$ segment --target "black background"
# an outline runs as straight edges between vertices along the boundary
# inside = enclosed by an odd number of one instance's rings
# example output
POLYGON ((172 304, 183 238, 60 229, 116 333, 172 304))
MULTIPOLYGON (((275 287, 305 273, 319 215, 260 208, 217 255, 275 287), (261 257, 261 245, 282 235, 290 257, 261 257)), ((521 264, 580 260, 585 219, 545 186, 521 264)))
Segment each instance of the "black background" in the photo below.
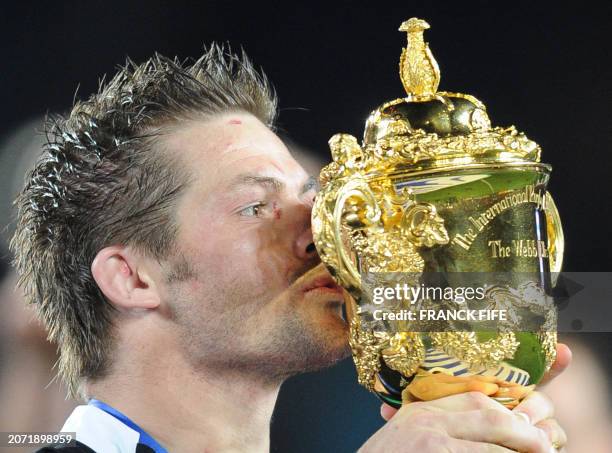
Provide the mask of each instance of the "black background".
MULTIPOLYGON (((281 109, 280 126, 297 142, 327 156, 327 138, 341 131, 361 136, 366 115, 380 103, 404 95, 397 71, 398 57, 407 37, 396 30, 402 21, 413 16, 423 17, 433 26, 425 35, 442 71, 441 89, 473 94, 486 103, 494 126, 515 125, 543 147, 543 160, 554 165, 550 188, 558 204, 566 234, 565 271, 609 271, 610 245, 609 232, 611 127, 610 122, 610 3, 571 2, 571 6, 555 2, 324 2, 152 2, 80 2, 68 1, 3 5, 0 26, 2 52, 0 134, 8 134, 23 121, 46 112, 67 109, 75 95, 84 98, 97 88, 99 77, 112 74, 127 55, 140 62, 156 51, 166 55, 199 56, 203 44, 215 40, 243 46, 256 63, 262 66, 279 91, 281 109)), ((273 451, 354 451, 380 423, 375 399, 357 386, 350 361, 322 373, 297 377, 284 385, 273 424, 273 451)))

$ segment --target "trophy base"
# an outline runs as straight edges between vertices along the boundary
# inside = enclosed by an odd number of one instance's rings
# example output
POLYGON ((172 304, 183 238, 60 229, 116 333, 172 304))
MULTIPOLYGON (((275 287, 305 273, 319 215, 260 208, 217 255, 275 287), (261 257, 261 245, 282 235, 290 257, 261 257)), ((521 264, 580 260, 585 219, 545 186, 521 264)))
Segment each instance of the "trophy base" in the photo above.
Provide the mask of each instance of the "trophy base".
POLYGON ((458 376, 442 373, 431 373, 422 369, 408 381, 399 373, 388 368, 377 374, 374 388, 374 392, 381 401, 397 409, 403 405, 412 402, 433 400, 453 395, 469 392, 481 392, 509 409, 516 407, 523 399, 533 391, 536 385, 524 385, 500 379, 495 376, 472 375, 466 376, 458 376))

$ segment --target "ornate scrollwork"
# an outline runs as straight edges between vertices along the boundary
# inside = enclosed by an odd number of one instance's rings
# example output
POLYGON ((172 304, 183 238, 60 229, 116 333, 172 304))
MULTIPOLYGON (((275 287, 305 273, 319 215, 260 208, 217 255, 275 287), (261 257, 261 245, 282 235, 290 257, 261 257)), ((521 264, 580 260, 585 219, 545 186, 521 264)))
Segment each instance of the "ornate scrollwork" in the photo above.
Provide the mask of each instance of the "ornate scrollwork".
MULTIPOLYGON (((313 231, 322 260, 328 265, 339 282, 358 298, 361 287, 361 276, 359 271, 372 272, 398 272, 417 273, 423 271, 424 263, 418 248, 447 243, 449 239, 443 221, 432 204, 417 203, 407 189, 398 192, 389 178, 368 181, 363 174, 364 155, 355 138, 347 134, 337 134, 329 141, 334 161, 322 175, 323 189, 316 201, 313 218, 313 231)), ((425 358, 425 349, 419 333, 400 332, 390 337, 386 333, 362 329, 356 316, 351 319, 350 343, 361 383, 372 389, 374 376, 380 366, 381 357, 390 368, 409 376, 414 373, 425 358)))
POLYGON ((430 335, 434 347, 442 350, 449 355, 467 363, 472 370, 476 370, 492 368, 497 366, 503 361, 507 359, 512 359, 519 345, 516 336, 513 332, 507 332, 499 333, 496 338, 481 342, 478 340, 475 332, 432 332, 430 335))
POLYGON ((444 221, 437 211, 434 205, 427 203, 419 203, 412 206, 405 211, 400 227, 402 231, 412 244, 419 246, 432 247, 439 244, 446 244, 449 240, 449 235, 444 225, 444 221))
POLYGON ((382 357, 388 367, 401 373, 405 376, 412 376, 418 369, 425 359, 425 347, 420 334, 415 332, 397 332, 388 340, 388 346, 381 351, 382 357))
POLYGON ((358 382, 370 390, 374 391, 375 377, 381 368, 380 355, 380 351, 388 344, 389 336, 386 332, 374 332, 370 330, 362 330, 360 325, 359 318, 356 316, 351 319, 350 324, 349 344, 351 348, 358 377, 358 382))
POLYGON ((541 330, 538 334, 538 339, 540 342, 545 358, 545 369, 548 370, 552 365, 555 362, 557 354, 556 350, 557 340, 557 334, 556 330, 541 330))

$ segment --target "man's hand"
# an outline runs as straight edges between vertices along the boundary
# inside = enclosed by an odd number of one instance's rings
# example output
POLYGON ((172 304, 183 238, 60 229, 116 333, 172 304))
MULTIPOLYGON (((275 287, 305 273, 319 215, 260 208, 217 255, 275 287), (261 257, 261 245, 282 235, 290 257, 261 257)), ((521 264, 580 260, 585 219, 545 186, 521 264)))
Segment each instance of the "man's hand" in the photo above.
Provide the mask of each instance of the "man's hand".
POLYGON ((571 351, 568 346, 562 343, 557 343, 557 351, 556 360, 549 370, 538 385, 541 386, 546 384, 551 381, 563 372, 569 365, 571 361, 572 355, 571 351))
MULTIPOLYGON (((469 392, 426 402, 416 402, 405 405, 394 414, 387 424, 372 436, 360 449, 360 453, 397 452, 435 452, 456 453, 509 452, 516 451, 534 453, 550 453, 552 446, 546 432, 533 425, 533 421, 515 413, 480 392, 469 392)), ((552 417, 553 408, 549 401, 543 399, 540 415, 546 418, 552 417)))
MULTIPOLYGON (((565 433, 553 418, 554 410, 552 402, 539 392, 534 392, 512 411, 479 392, 470 392, 446 397, 431 401, 410 403, 397 410, 385 404, 381 409, 381 415, 389 422, 370 438, 362 447, 360 452, 365 453, 389 451, 400 452, 506 452, 517 451, 535 453, 556 451, 553 446, 563 446, 566 442, 565 433)), ((543 381, 548 382, 561 373, 571 362, 571 352, 565 345, 559 344, 557 350, 557 360, 543 381)))

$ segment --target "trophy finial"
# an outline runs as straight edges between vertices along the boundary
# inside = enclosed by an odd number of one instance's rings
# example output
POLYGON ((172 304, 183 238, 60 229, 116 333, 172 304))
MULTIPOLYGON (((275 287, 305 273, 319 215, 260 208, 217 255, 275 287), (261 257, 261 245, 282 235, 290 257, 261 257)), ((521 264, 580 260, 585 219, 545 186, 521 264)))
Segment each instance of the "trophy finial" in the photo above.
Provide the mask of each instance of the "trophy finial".
POLYGON ((424 40, 423 35, 425 30, 430 28, 429 24, 424 20, 416 18, 411 18, 401 24, 399 31, 403 31, 407 32, 408 43, 406 48, 403 49, 400 60, 400 77, 406 91, 409 95, 413 95, 419 98, 428 98, 435 95, 440 81, 440 73, 438 65, 431 52, 428 45, 424 40))

